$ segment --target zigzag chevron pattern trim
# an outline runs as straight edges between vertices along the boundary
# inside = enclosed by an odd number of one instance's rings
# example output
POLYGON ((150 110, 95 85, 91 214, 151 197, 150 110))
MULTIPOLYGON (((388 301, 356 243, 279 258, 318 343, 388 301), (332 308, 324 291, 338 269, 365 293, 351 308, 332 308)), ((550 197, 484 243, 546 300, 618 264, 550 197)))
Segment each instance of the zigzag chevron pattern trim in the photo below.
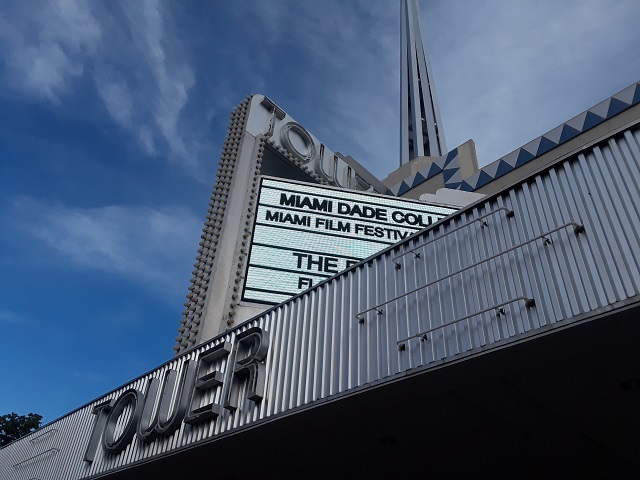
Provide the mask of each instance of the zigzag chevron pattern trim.
POLYGON ((490 164, 482 168, 472 176, 462 179, 460 175, 460 168, 457 149, 452 150, 446 157, 441 157, 432 164, 406 178, 401 182, 388 189, 388 194, 398 196, 415 187, 437 174, 443 172, 445 187, 458 190, 473 191, 529 162, 552 149, 566 142, 606 120, 624 111, 640 102, 640 82, 636 82, 623 90, 519 148, 490 164))

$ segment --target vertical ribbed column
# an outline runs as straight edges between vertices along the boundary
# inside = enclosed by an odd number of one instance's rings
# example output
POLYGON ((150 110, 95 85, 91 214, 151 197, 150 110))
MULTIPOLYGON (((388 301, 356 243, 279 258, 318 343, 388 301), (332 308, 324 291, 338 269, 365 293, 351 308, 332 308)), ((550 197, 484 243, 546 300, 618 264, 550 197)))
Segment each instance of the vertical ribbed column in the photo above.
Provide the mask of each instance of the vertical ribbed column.
POLYGON ((251 173, 249 198, 247 204, 246 213, 244 221, 239 253, 235 266, 236 269, 233 282, 231 300, 225 313, 227 320, 227 325, 230 326, 234 324, 240 299, 242 283, 246 269, 246 264, 252 235, 253 219, 256 209, 256 202, 258 194, 259 176, 263 158, 265 145, 265 137, 261 135, 258 139, 257 149, 255 156, 255 167, 251 173))
POLYGON ((401 166, 419 156, 441 156, 447 153, 440 115, 436 99, 433 77, 426 50, 423 44, 419 21, 419 12, 417 0, 402 0, 401 5, 401 140, 400 162, 401 166))
POLYGON ((244 128, 248 107, 251 97, 249 96, 233 110, 218 167, 207 214, 197 252, 196 261, 188 289, 187 298, 178 330, 179 334, 175 339, 174 351, 178 354, 198 343, 198 336, 204 304, 210 278, 216 255, 218 241, 223 225, 232 180, 236 164, 240 141, 244 128))

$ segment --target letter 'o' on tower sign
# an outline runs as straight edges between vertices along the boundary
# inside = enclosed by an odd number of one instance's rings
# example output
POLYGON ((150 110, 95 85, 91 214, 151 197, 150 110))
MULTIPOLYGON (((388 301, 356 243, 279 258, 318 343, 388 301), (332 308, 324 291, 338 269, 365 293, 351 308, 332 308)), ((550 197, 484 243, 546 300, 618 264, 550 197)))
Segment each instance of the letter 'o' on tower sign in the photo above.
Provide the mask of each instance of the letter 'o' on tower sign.
POLYGON ((281 128, 281 139, 282 143, 288 151, 301 161, 307 163, 314 159, 316 155, 316 149, 315 144, 311 136, 304 127, 295 122, 289 122, 281 128), (296 144, 304 148, 302 152, 296 144))

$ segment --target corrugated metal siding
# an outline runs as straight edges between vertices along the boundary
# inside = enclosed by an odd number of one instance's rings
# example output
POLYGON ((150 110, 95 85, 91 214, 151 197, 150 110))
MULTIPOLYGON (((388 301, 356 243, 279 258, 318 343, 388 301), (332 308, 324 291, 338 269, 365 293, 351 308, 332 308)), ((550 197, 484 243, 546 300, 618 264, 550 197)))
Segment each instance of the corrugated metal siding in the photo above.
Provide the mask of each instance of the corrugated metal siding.
POLYGON ((265 398, 258 406, 242 397, 236 413, 225 412, 218 420, 193 427, 183 423, 178 433, 145 445, 135 439, 119 456, 108 456, 100 448, 92 465, 82 461, 94 420, 91 410, 101 399, 57 421, 35 435, 26 438, 3 449, 0 479, 55 478, 75 479, 100 474, 338 394, 401 374, 409 369, 424 369, 565 323, 578 316, 603 309, 640 294, 640 236, 639 227, 640 130, 635 127, 453 217, 418 236, 273 309, 217 339, 173 360, 104 398, 114 398, 131 386, 144 392, 150 376, 160 377, 168 367, 181 372, 186 359, 197 359, 203 351, 256 325, 270 333, 265 398), (535 299, 535 307, 529 307, 518 297, 535 299), (585 233, 576 233, 572 223, 585 225, 585 233))

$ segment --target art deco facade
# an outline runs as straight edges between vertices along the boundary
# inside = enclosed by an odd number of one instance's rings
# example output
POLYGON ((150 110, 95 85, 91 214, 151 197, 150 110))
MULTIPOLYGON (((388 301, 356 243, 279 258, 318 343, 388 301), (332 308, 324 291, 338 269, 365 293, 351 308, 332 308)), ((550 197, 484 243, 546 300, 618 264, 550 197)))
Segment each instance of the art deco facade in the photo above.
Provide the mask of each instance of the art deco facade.
MULTIPOLYGON (((636 83, 485 167, 477 168, 472 142, 447 151, 442 138, 430 128, 439 124, 435 107, 424 131, 430 145, 412 138, 415 157, 380 181, 353 159, 332 150, 264 95, 247 96, 232 113, 172 359, 0 450, 0 480, 41 479, 251 477, 355 478, 406 475, 459 478, 478 474, 509 478, 632 478, 640 467, 637 455, 640 322, 640 83, 636 83), (274 306, 243 300, 243 296, 263 175, 368 194, 375 198, 422 198, 457 210, 274 306)), ((425 95, 430 71, 419 64, 412 67, 425 95)), ((418 29, 411 19, 412 2, 407 2, 403 34, 418 29)))

